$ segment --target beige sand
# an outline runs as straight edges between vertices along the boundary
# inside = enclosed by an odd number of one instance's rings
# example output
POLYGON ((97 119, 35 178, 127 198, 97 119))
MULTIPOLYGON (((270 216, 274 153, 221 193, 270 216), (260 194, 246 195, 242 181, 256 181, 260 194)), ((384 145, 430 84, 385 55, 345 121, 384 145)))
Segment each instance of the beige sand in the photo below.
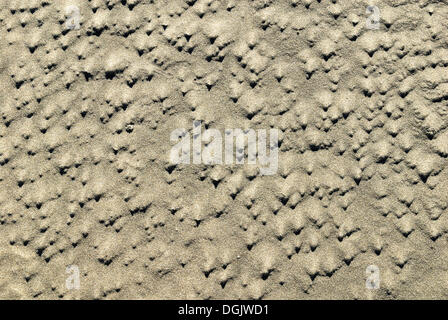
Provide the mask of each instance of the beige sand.
POLYGON ((448 177, 447 163, 448 147, 448 52, 447 43, 448 6, 436 1, 387 0, 373 2, 381 11, 380 29, 371 31, 366 25, 368 2, 347 0, 91 0, 3 0, 0 11, 0 299, 259 299, 418 299, 447 298, 448 292, 448 177), (169 163, 170 132, 179 127, 191 129, 193 120, 200 120, 210 128, 280 129, 279 170, 275 176, 259 176, 252 165, 176 165, 169 163), (66 30, 66 5, 78 5, 81 17, 80 29, 66 30), (379 289, 366 289, 366 267, 379 267, 379 289), (76 265, 80 272, 79 290, 67 285, 67 266, 76 265))

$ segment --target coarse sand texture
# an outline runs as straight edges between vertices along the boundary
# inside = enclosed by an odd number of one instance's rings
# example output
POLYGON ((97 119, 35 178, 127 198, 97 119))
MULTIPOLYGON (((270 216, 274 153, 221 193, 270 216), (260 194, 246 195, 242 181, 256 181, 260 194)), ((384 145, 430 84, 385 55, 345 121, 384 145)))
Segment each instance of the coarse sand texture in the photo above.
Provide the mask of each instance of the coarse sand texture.
POLYGON ((438 0, 379 0, 374 2, 345 0, 0 0, 0 299, 448 299, 448 5, 438 0), (273 174, 260 174, 260 164, 244 164, 172 163, 173 131, 184 128, 190 140, 205 148, 210 142, 191 134, 199 122, 201 133, 212 129, 225 135, 226 129, 264 131, 278 130, 278 152, 278 167, 273 174))

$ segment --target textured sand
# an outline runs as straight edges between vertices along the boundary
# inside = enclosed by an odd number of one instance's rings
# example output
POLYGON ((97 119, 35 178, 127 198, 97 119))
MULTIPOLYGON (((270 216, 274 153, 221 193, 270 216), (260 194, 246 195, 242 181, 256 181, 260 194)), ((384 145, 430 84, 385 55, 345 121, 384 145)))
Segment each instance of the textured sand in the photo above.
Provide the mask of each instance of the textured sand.
POLYGON ((0 283, 0 299, 325 299, 446 299, 448 294, 448 164, 448 6, 437 1, 393 0, 373 2, 382 11, 379 31, 366 28, 366 2, 346 0, 126 0, 65 1, 61 0, 2 0, 0 6, 0 283), (170 133, 177 128, 191 128, 194 119, 211 128, 280 129, 279 174, 260 177, 251 165, 176 165, 169 163, 170 133), (66 30, 65 6, 72 4, 79 6, 82 21, 78 30, 66 30), (80 290, 66 288, 66 266, 77 265, 80 271, 80 290), (366 289, 366 267, 375 264, 380 270, 380 289, 366 289))

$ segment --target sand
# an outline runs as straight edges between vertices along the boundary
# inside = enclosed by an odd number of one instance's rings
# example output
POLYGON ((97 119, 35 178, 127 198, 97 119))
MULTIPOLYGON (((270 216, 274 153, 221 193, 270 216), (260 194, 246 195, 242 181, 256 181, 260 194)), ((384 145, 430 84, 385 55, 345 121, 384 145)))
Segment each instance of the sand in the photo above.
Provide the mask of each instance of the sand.
POLYGON ((448 169, 448 90, 447 5, 434 1, 388 0, 371 3, 347 0, 103 0, 80 1, 48 0, 5 0, 0 3, 0 258, 0 299, 446 299, 448 295, 448 169), (275 175, 257 175, 257 166, 246 164, 221 165, 191 164, 173 165, 169 160, 171 132, 177 128, 191 129, 194 120, 202 121, 203 128, 279 129, 278 170, 275 175), (368 3, 377 6, 381 18, 376 29, 368 28, 368 3), (69 4, 79 8, 79 26, 73 12, 64 11, 69 4))

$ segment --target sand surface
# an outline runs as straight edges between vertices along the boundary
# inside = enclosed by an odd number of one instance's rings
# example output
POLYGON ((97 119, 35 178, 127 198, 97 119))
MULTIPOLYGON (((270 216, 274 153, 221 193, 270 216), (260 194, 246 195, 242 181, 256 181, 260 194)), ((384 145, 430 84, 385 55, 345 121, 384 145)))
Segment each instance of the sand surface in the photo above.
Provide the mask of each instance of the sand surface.
POLYGON ((1 0, 0 13, 0 299, 428 299, 448 297, 448 104, 448 6, 438 1, 395 0, 375 1, 381 16, 378 30, 367 29, 367 2, 347 0, 102 0, 76 1, 52 0, 1 0), (205 128, 279 129, 279 169, 275 175, 259 176, 254 165, 174 165, 169 161, 170 133, 177 128, 191 129, 194 120, 200 120, 205 128), (67 28, 66 6, 77 5, 80 13, 80 28, 67 28), (377 289, 366 288, 367 266, 377 266, 380 281, 377 289), (67 286, 68 265, 79 269, 79 289, 67 286))

